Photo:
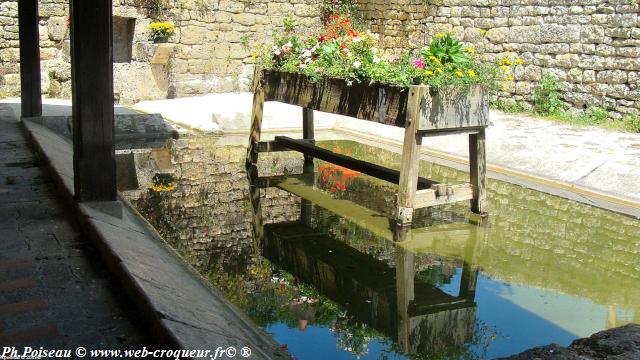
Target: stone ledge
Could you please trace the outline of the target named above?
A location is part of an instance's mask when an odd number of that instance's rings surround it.
[[[173,250],[138,213],[123,200],[112,202],[77,203],[73,197],[72,147],[69,141],[34,122],[24,119],[23,124],[33,145],[38,148],[49,171],[63,196],[71,203],[75,210],[83,231],[97,246],[110,271],[116,275],[123,287],[150,324],[151,332],[159,345],[166,348],[193,350],[233,346],[237,349],[247,345],[252,351],[251,359],[283,359],[287,358],[274,341],[232,305]]]

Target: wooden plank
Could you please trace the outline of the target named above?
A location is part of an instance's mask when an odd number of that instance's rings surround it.
[[[265,97],[264,86],[264,80],[262,77],[263,71],[257,66],[254,73],[253,92],[253,101],[252,110],[250,135],[246,162],[248,166],[257,164],[258,158],[258,154],[257,145],[260,140]]]
[[[448,186],[445,195],[437,196],[437,190],[433,189],[417,190],[415,197],[414,208],[422,208],[467,200],[473,199],[473,188],[471,184],[461,184],[455,185]]]
[[[114,129],[112,21],[112,0],[87,1],[83,0],[72,0],[70,9],[72,20],[71,47],[73,116],[74,168],[75,196],[80,201],[112,201],[117,199]]]
[[[473,194],[471,204],[471,210],[476,213],[481,214],[485,214],[487,210],[486,177],[486,169],[485,132],[484,129],[476,134],[469,135],[470,176],[470,181],[473,188]]]
[[[386,84],[353,83],[349,86],[344,79],[334,78],[323,78],[315,82],[310,81],[304,74],[283,72],[274,70],[263,70],[266,91],[265,100],[282,102],[325,112],[338,114],[400,127],[405,127],[407,112],[408,91],[399,86]],[[420,114],[417,129],[423,132],[486,127],[489,119],[488,92],[483,86],[460,87],[447,87],[436,90],[424,85],[427,90],[422,95],[430,99],[422,104],[429,105],[429,109],[423,109]]]
[[[296,140],[283,136],[276,136],[275,141],[293,150],[298,151],[316,158],[330,162],[336,165],[342,166],[362,173],[380,179],[397,184],[400,179],[400,172],[396,170],[391,169],[343,155],[334,153],[329,150],[313,145],[306,141],[302,140]],[[417,181],[421,187],[427,188],[438,182],[423,178],[417,178]]]
[[[481,86],[473,86],[469,87],[446,87],[430,92],[431,102],[424,104],[429,106],[428,111],[421,111],[420,124],[418,128],[421,131],[429,131],[447,129],[454,129],[480,127],[488,126],[489,120],[489,111],[487,89]]]
[[[38,0],[19,0],[18,5],[20,57],[21,102],[21,117],[27,117],[42,116],[41,86],[40,59],[39,42],[39,25]]]
[[[174,48],[174,44],[158,44],[160,45],[155,45],[156,47],[154,54],[151,60],[150,59],[150,64],[155,65],[167,65],[168,63]]]
[[[412,217],[415,193],[417,189],[417,185],[420,153],[420,149],[422,137],[417,134],[420,115],[421,111],[428,111],[430,98],[425,96],[428,92],[429,88],[425,86],[411,86],[409,92],[409,97],[407,107],[407,114],[400,173],[398,196],[398,216],[397,220],[402,224],[411,223]]]
[[[330,78],[324,78],[312,83],[305,75],[271,70],[263,70],[266,91],[265,100],[282,102],[324,112],[339,114],[365,120],[373,121],[395,126],[404,127],[407,95],[408,91],[399,86],[379,84],[354,83],[349,87],[344,79]]]

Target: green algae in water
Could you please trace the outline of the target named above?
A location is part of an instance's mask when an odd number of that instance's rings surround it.
[[[576,338],[628,322],[640,322],[640,223],[635,219],[496,180],[489,180],[490,218],[480,226],[469,213],[467,202],[420,210],[411,230],[398,247],[392,239],[399,236],[386,217],[395,188],[387,183],[364,176],[349,180],[352,185],[343,192],[317,189],[326,208],[311,204],[301,227],[301,208],[311,203],[279,188],[261,190],[260,202],[265,236],[256,242],[250,189],[244,170],[245,147],[218,146],[215,140],[177,140],[171,148],[178,184],[174,193],[154,194],[145,190],[129,194],[139,209],[185,257],[223,291],[225,295],[299,359],[328,358],[489,358],[513,354],[534,346],[555,342],[566,345]],[[397,169],[401,155],[348,141],[326,141],[324,146],[348,149],[352,156]],[[302,173],[302,156],[283,153],[270,155],[261,160],[261,174]],[[419,175],[439,181],[467,182],[465,172],[422,162]],[[411,320],[408,327],[401,320],[403,313]],[[339,199],[355,204],[352,209]]]

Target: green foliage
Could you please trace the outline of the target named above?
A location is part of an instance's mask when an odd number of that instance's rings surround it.
[[[283,19],[283,23],[285,34],[289,34],[293,32],[295,29],[297,25],[296,19],[292,17],[288,16]]]
[[[640,133],[640,113],[636,113],[634,114],[629,114],[624,116],[622,120],[622,123],[623,129],[628,131]]]
[[[347,15],[362,25],[363,20],[361,15],[357,7],[355,0],[322,0],[320,6],[321,16],[321,20],[324,25],[328,23],[332,15],[340,15],[342,16]]]
[[[348,17],[332,16],[319,35],[304,37],[286,32],[282,37],[276,34],[273,45],[269,51],[265,51],[260,61],[264,68],[303,73],[313,81],[326,77],[344,78],[349,85],[354,82],[363,83],[382,83],[395,84],[406,87],[412,84],[427,84],[433,87],[481,84],[491,88],[497,88],[498,67],[490,64],[482,64],[475,60],[473,48],[464,48],[459,41],[449,34],[437,34],[432,40],[429,46],[419,50],[408,52],[398,59],[387,58],[378,47],[379,39],[377,34],[356,31]]]
[[[524,102],[511,99],[500,99],[490,104],[495,108],[503,112],[508,113],[522,113],[528,111],[527,107]]]
[[[560,94],[561,86],[559,82],[555,76],[549,73],[546,73],[535,89],[533,94],[534,112],[539,115],[548,116],[560,114],[567,107]]]

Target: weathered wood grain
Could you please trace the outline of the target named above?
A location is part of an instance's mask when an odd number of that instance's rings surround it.
[[[257,67],[254,73],[253,88],[253,100],[251,118],[251,124],[249,141],[246,162],[247,166],[256,165],[258,160],[258,151],[257,146],[260,140],[265,98],[264,86],[264,80],[262,77],[263,71]]]
[[[415,208],[421,208],[450,203],[473,199],[473,189],[472,184],[466,184],[448,185],[445,195],[438,195],[438,190],[432,188],[430,189],[418,190],[415,194],[415,200],[413,206]]]
[[[476,134],[469,134],[469,141],[470,173],[470,181],[473,188],[473,195],[471,203],[471,210],[476,213],[481,214],[486,213],[487,209],[486,178],[486,165],[485,132],[484,129]]]
[[[42,116],[41,86],[40,57],[39,40],[39,23],[38,0],[19,0],[18,4],[20,59],[21,103],[21,117],[27,117]]]

